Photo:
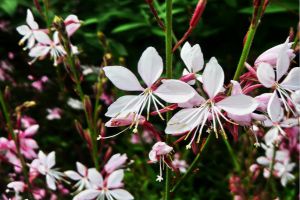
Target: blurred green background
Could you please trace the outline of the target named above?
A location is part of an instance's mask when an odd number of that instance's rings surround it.
[[[81,52],[79,56],[82,64],[101,66],[104,50],[97,36],[97,32],[103,32],[113,56],[113,63],[118,64],[120,60],[135,72],[139,57],[144,49],[149,46],[154,46],[164,59],[164,36],[144,0],[74,0],[70,1],[56,0],[49,0],[50,19],[57,15],[64,17],[70,14],[75,14],[85,23],[72,38],[72,42],[80,48]],[[247,31],[250,21],[252,9],[252,0],[208,0],[202,19],[188,40],[191,44],[200,43],[205,60],[209,60],[212,55],[216,57],[225,71],[227,80],[231,79],[237,65],[241,51],[243,39]],[[63,121],[49,122],[43,119],[46,113],[39,111],[45,108],[60,105],[57,96],[57,86],[54,81],[46,94],[37,94],[32,91],[23,91],[21,87],[14,88],[12,107],[26,100],[35,99],[39,104],[28,113],[38,120],[41,126],[39,133],[36,137],[42,150],[49,151],[56,150],[58,166],[64,170],[73,169],[77,160],[87,164],[91,163],[84,143],[74,129],[72,116],[82,114],[65,107],[66,113]],[[55,75],[51,62],[47,61],[38,62],[31,67],[27,63],[29,59],[27,53],[18,46],[19,34],[14,30],[17,26],[25,23],[26,9],[30,7],[41,28],[47,26],[30,0],[0,0],[0,61],[8,58],[8,52],[13,52],[16,58],[10,62],[15,69],[14,76],[17,82],[26,82],[28,73],[38,76],[47,75],[52,79]],[[214,139],[203,158],[196,177],[188,180],[179,190],[174,199],[231,199],[228,187],[228,178],[232,170],[232,164],[221,140]],[[271,0],[269,5],[258,29],[248,61],[252,64],[256,57],[265,50],[286,40],[292,27],[297,31],[299,13],[298,2],[294,0]],[[126,188],[138,199],[159,199],[163,190],[163,185],[155,182],[155,177],[158,172],[158,166],[146,164],[151,145],[130,145],[129,134],[117,138],[114,152],[127,153],[129,158],[135,160],[126,176]],[[190,18],[197,3],[197,0],[174,0],[173,11],[173,29],[176,36],[180,38],[188,28]],[[245,172],[255,158],[246,152],[255,152],[247,136],[242,137],[239,142],[233,146],[239,152],[240,160],[245,165]],[[178,50],[174,57],[174,77],[180,77],[183,68],[183,64],[180,59]],[[285,199],[294,199],[298,189],[287,188],[279,193]],[[165,6],[164,1],[153,1],[163,20]],[[186,151],[184,145],[179,148],[181,152],[185,152],[183,156],[190,163],[193,157],[192,153]],[[4,186],[0,178],[1,192]],[[248,187],[260,188],[260,185]],[[261,187],[265,184],[262,180]],[[247,145],[248,149],[243,148]],[[39,2],[43,5],[43,1]]]

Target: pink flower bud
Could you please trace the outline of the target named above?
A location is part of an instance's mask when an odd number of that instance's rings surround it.
[[[150,161],[155,162],[159,161],[158,160],[158,157],[161,156],[167,155],[169,153],[173,150],[173,148],[169,146],[164,142],[158,142],[156,143],[155,143],[153,147],[152,148],[152,149],[149,154],[149,157]]]

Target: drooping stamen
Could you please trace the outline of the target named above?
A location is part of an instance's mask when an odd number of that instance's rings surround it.
[[[97,140],[105,139],[112,138],[119,135],[129,129],[131,128],[129,127],[128,127],[123,130],[111,136],[103,137],[100,135],[97,137]]]

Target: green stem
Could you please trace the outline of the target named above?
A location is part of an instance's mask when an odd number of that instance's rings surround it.
[[[241,171],[241,167],[237,158],[231,146],[228,141],[229,140],[223,137],[224,142],[228,151],[230,155],[234,166],[236,171],[239,172]]]
[[[257,26],[255,26],[251,24],[247,33],[246,39],[239,61],[235,74],[233,80],[238,80],[245,66],[245,63],[248,57],[253,40],[257,29]]]
[[[84,103],[85,95],[81,86],[80,76],[78,73],[76,66],[76,59],[73,53],[72,54],[71,44],[69,39],[66,33],[65,28],[63,24],[63,20],[61,18],[57,17],[56,16],[55,22],[56,28],[60,35],[61,36],[63,45],[66,52],[66,54],[67,62],[70,68],[71,73],[73,77],[74,83],[75,81],[76,90],[81,100],[82,104]],[[97,135],[94,128],[93,127],[93,118],[89,119],[89,115],[84,105],[84,111],[87,124],[90,136],[91,136],[92,144],[92,153],[91,151],[93,161],[96,168],[97,169],[99,169],[97,141]]]
[[[166,70],[166,74],[167,78],[171,79],[172,77],[172,51],[172,0],[166,0],[166,13],[165,28],[166,28],[165,35],[165,42]],[[169,200],[170,198],[170,184],[171,172],[169,168],[168,167],[166,168],[165,187],[164,200]],[[168,112],[166,117],[166,121],[168,121],[171,119],[172,113],[170,112]],[[167,135],[166,137],[166,141],[168,144],[169,140],[169,135]]]
[[[261,1],[260,6],[259,4],[258,9],[254,8],[253,11],[251,23],[248,30],[246,37],[246,41],[245,41],[241,56],[240,57],[238,64],[233,80],[238,80],[245,66],[245,63],[248,57],[253,41],[257,28],[259,24],[264,11],[263,7],[264,5],[264,1]]]
[[[174,192],[182,183],[185,179],[189,177],[189,176],[193,171],[194,169],[197,165],[200,160],[200,158],[202,154],[202,153],[206,148],[207,147],[209,142],[211,139],[210,140],[212,134],[209,134],[209,135],[202,147],[199,151],[197,155],[190,166],[189,167],[184,175],[178,180],[176,184],[172,187],[171,192]]]
[[[13,128],[8,110],[1,90],[0,91],[0,102],[4,117],[5,118],[8,130],[16,146],[16,152],[21,164],[22,172],[24,176],[26,184],[27,184],[28,188],[28,195],[29,199],[34,199],[34,198],[31,192],[31,185],[28,174],[27,169],[26,163],[24,158],[20,150],[20,145],[18,141],[18,139],[13,129]]]

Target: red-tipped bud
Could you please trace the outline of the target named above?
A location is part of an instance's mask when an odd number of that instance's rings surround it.
[[[86,95],[84,97],[84,102],[83,102],[85,110],[87,113],[90,119],[91,120],[92,120],[92,116],[93,112],[92,104],[89,97]]]
[[[34,4],[36,8],[42,17],[43,15],[44,17],[43,12],[38,0],[33,0]]]
[[[77,131],[81,137],[84,137],[84,132],[81,124],[76,120],[74,122],[75,127]]]
[[[197,4],[196,8],[190,21],[190,25],[191,27],[195,27],[199,21],[201,17],[206,6],[207,0],[199,0]]]

